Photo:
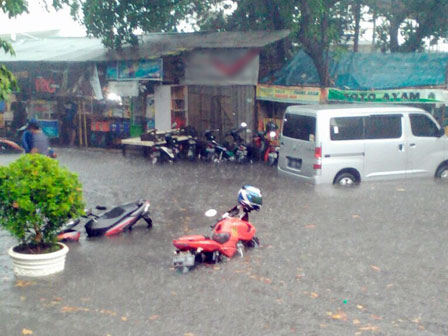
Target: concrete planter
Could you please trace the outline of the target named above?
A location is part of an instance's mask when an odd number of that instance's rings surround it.
[[[69,250],[67,246],[62,243],[58,243],[63,248],[55,252],[40,254],[26,254],[18,253],[13,251],[14,247],[10,248],[8,252],[13,261],[14,273],[19,276],[23,276],[36,277],[50,275],[64,270],[66,256]]]

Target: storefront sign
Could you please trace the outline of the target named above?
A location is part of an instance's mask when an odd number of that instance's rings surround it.
[[[257,90],[256,95],[258,100],[265,100],[279,102],[291,103],[312,104],[316,104],[320,102],[321,96],[321,89],[313,87],[293,87],[277,86],[265,85],[261,84],[257,86]]]
[[[259,49],[252,49],[243,48],[239,49],[222,49],[193,51],[185,56],[185,79],[184,84],[191,85],[211,85],[216,86],[239,85],[257,85],[259,64]]]
[[[365,91],[343,90],[329,88],[328,101],[353,102],[389,103],[416,103],[425,104],[444,103],[448,103],[448,90],[436,89],[402,89]]]
[[[106,76],[107,80],[162,80],[163,76],[162,59],[158,59],[154,60],[126,61],[116,62],[115,64],[107,66]]]
[[[35,74],[33,81],[33,92],[37,95],[45,97],[50,96],[57,94],[60,90],[62,86],[63,76],[63,71],[43,71]]]

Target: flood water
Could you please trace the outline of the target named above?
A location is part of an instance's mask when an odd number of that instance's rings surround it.
[[[154,165],[136,153],[123,157],[120,152],[70,149],[58,149],[60,163],[77,173],[83,185],[84,196],[88,207],[99,205],[113,206],[143,198],[151,201],[153,228],[147,230],[144,220],[132,230],[111,238],[87,239],[83,227],[80,243],[68,243],[70,249],[64,273],[36,279],[14,277],[7,251],[15,242],[6,231],[0,231],[0,335],[21,335],[26,328],[36,335],[336,335],[448,335],[448,238],[447,197],[448,185],[431,179],[368,183],[347,189],[330,186],[313,186],[278,176],[275,168],[260,164],[248,165],[177,162],[172,165]],[[263,208],[250,216],[261,243],[261,248],[246,251],[245,255],[217,265],[202,265],[187,274],[179,274],[172,269],[172,239],[187,234],[208,234],[211,220],[203,215],[211,207],[222,213],[235,205],[238,188],[250,183],[263,191]],[[17,155],[0,155],[0,164],[11,162]]]

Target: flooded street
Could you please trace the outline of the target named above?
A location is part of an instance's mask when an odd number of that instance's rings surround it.
[[[42,278],[19,278],[14,276],[6,250],[16,243],[5,230],[0,232],[0,335],[22,335],[25,329],[36,335],[93,335],[97,336],[146,335],[383,335],[448,335],[448,223],[447,214],[448,184],[439,183],[432,179],[368,183],[347,190],[330,186],[312,186],[278,176],[276,169],[260,164],[248,165],[178,162],[173,165],[151,165],[148,160],[135,153],[124,157],[118,152],[58,149],[59,161],[78,175],[83,185],[85,201],[90,209],[98,205],[113,206],[143,198],[151,202],[153,226],[150,230],[142,220],[133,230],[111,238],[86,238],[83,225],[77,226],[82,232],[80,243],[67,243],[70,249],[64,273]],[[263,208],[249,218],[256,228],[262,247],[246,251],[245,255],[217,265],[202,265],[187,274],[179,274],[171,268],[173,252],[172,239],[187,234],[208,234],[213,220],[204,216],[206,209],[215,208],[221,214],[235,205],[238,189],[245,184],[252,184],[263,191]],[[19,156],[0,156],[0,164],[6,164]]]

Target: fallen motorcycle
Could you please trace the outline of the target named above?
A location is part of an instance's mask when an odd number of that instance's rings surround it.
[[[259,241],[255,235],[256,231],[255,227],[249,221],[249,213],[253,210],[259,210],[262,204],[262,197],[261,192],[258,188],[247,185],[241,188],[238,194],[238,204],[233,208],[224,214],[212,227],[213,230],[211,238],[204,235],[194,235],[184,236],[173,240],[173,244],[176,248],[175,255],[173,259],[173,265],[176,270],[183,273],[187,272],[201,262],[208,262],[215,263],[221,261],[226,258],[232,258],[237,252],[243,257],[243,251],[245,247],[258,247]],[[210,210],[205,214],[212,212],[216,213],[216,211]]]
[[[115,207],[107,212],[98,215],[93,213],[91,210],[86,211],[86,215],[81,216],[89,219],[85,226],[88,237],[96,236],[100,236],[104,235],[108,236],[120,233],[126,230],[132,230],[132,227],[141,219],[145,220],[149,228],[152,227],[152,221],[149,215],[150,202],[146,200],[138,200],[140,201],[133,202]],[[79,241],[81,233],[75,228],[80,222],[80,218],[70,220],[62,226],[61,230],[57,235],[57,241]],[[97,206],[96,210],[107,210],[107,208],[103,206]]]
[[[79,240],[81,233],[74,228],[80,223],[80,218],[75,218],[77,219],[71,219],[66,223],[63,226],[61,230],[57,235],[57,241],[66,242],[71,241],[75,241],[75,242],[79,241]]]
[[[152,226],[152,222],[149,211],[150,205],[149,201],[145,200],[138,200],[140,201],[133,202],[115,207],[108,211],[99,215],[91,214],[87,216],[91,218],[85,225],[86,232],[89,237],[100,236],[104,235],[107,236],[118,234],[126,230],[132,230],[132,227],[141,219],[145,220],[150,229]]]
[[[0,154],[20,153],[23,152],[23,148],[13,141],[4,138],[0,138]]]

